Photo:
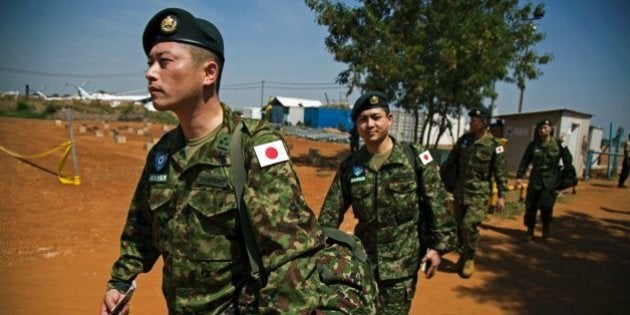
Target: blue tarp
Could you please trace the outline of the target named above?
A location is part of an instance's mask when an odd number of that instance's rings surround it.
[[[349,109],[327,108],[322,108],[310,107],[304,109],[304,123],[310,127],[315,128],[343,128],[343,131],[348,131],[352,128],[351,113]]]

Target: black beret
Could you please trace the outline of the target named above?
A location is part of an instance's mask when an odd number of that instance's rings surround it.
[[[143,34],[143,47],[146,55],[149,55],[151,49],[156,43],[163,42],[179,42],[194,45],[209,50],[214,53],[224,62],[224,44],[221,34],[215,25],[203,19],[196,18],[190,13],[184,10],[177,8],[167,8],[154,15],[148,23]]]
[[[355,121],[361,112],[368,109],[380,107],[384,108],[389,112],[389,107],[388,102],[386,97],[383,93],[379,92],[367,92],[358,98],[353,107],[351,115],[352,120]]]
[[[491,114],[488,109],[484,108],[480,108],[482,109],[476,109],[472,110],[467,114],[471,117],[478,117],[486,120],[490,120],[491,118]]]
[[[543,125],[547,125],[552,126],[552,124],[550,120],[548,119],[542,119],[544,120],[540,120],[536,125],[536,128],[538,128]]]

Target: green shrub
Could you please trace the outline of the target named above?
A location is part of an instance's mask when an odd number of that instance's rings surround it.
[[[25,101],[24,100],[20,100],[18,101],[17,101],[15,109],[17,111],[29,111],[31,110],[31,106]]]
[[[54,114],[55,113],[61,109],[62,109],[63,106],[61,104],[54,102],[46,102],[45,105],[44,113],[48,115]]]

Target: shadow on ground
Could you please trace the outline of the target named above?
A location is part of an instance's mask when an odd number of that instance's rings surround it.
[[[552,225],[552,238],[544,242],[539,238],[533,242],[524,242],[524,231],[484,224],[480,228],[491,230],[508,236],[507,245],[505,238],[482,238],[478,258],[476,264],[479,270],[491,269],[497,276],[487,280],[485,286],[472,288],[460,287],[456,289],[461,295],[472,296],[481,303],[490,302],[501,305],[501,309],[520,314],[630,314],[630,220],[597,219],[587,214],[572,211],[555,219]],[[601,209],[622,213],[628,213],[622,210]]]

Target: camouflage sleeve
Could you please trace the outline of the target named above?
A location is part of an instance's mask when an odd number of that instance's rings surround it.
[[[528,167],[532,160],[533,147],[533,143],[530,142],[530,143],[527,147],[522,158],[517,171],[516,176],[519,179],[523,178]]]
[[[449,153],[447,159],[440,167],[440,175],[441,179],[444,184],[446,190],[450,192],[454,192],[457,183],[458,171],[459,145],[460,139],[455,144],[452,149]]]
[[[248,170],[247,182],[244,188],[243,199],[250,216],[256,241],[265,267],[269,269],[273,269],[306,252],[322,245],[324,240],[318,222],[303,196],[297,175],[290,160],[262,167],[254,150],[255,146],[281,140],[288,157],[288,150],[284,140],[277,132],[264,127],[262,131],[256,131],[248,137],[243,138],[244,159]]]
[[[507,170],[505,153],[502,147],[499,151],[497,148],[502,145],[497,141],[497,145],[495,149],[495,159],[494,163],[493,168],[494,179],[497,186],[498,193],[498,197],[503,197],[508,190],[507,183]]]
[[[107,287],[107,291],[114,288],[124,293],[130,285],[132,280],[141,272],[148,272],[153,266],[160,254],[158,250],[153,246],[152,237],[152,218],[149,211],[147,195],[147,171],[146,165],[134,194],[128,213],[126,223],[121,236],[120,252],[120,256],[113,266],[111,273],[111,278],[108,282]]]
[[[441,179],[435,162],[423,166],[421,161],[417,161],[421,171],[420,175],[421,179],[420,196],[421,213],[420,218],[420,229],[419,233],[429,243],[424,245],[442,252],[446,252],[454,249],[456,233],[456,227],[454,219],[448,208],[448,199],[447,192]],[[423,149],[416,148],[416,152],[422,152]]]
[[[349,198],[345,198],[344,189],[342,182],[342,166],[337,172],[332,182],[325,199],[318,218],[319,222],[323,227],[338,228],[342,222],[345,214],[350,204]]]

